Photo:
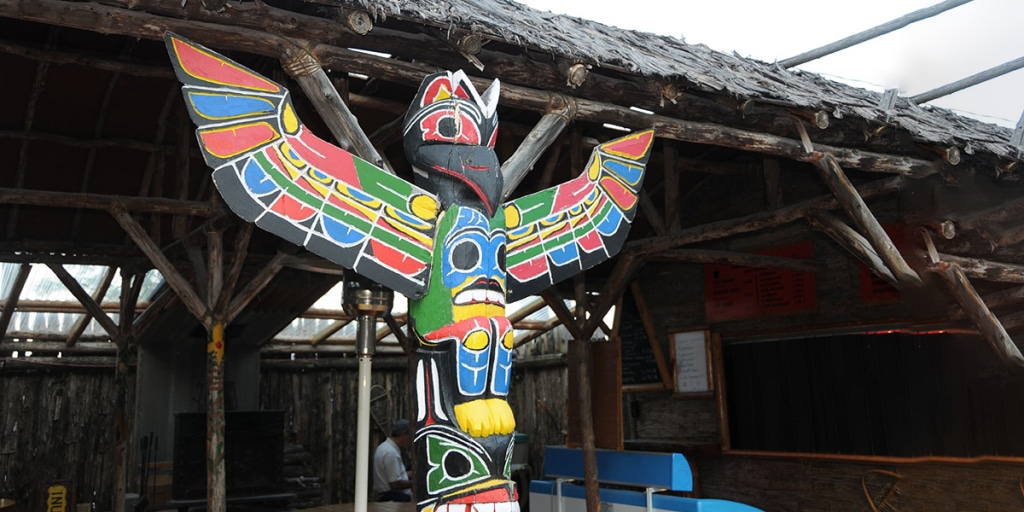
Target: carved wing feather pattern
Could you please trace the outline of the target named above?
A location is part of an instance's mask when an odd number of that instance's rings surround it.
[[[645,169],[654,136],[653,131],[647,130],[602,144],[595,148],[584,173],[569,182],[505,203],[507,234],[508,303],[523,298],[606,260],[618,252],[624,243],[638,203]]]
[[[298,119],[285,88],[212,51],[169,33],[165,39],[192,119],[198,127],[197,136],[207,164],[214,169],[213,179],[228,206],[240,217],[295,244],[413,298],[423,295],[426,288],[438,207],[435,196],[313,135]]]

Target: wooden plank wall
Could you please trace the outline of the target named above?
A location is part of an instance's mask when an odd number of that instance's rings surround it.
[[[734,500],[770,511],[803,511],[812,512],[869,510],[861,481],[866,472],[875,469],[883,469],[900,474],[903,478],[897,483],[899,491],[888,503],[901,512],[960,511],[994,512],[1024,509],[1024,496],[1019,485],[1024,469],[1021,465],[997,463],[951,464],[929,463],[904,465],[796,459],[773,459],[750,457],[725,456],[706,460],[700,466],[703,496]]]
[[[326,369],[300,370],[264,368],[261,372],[260,409],[280,409],[285,411],[285,444],[300,444],[311,456],[309,467],[315,468],[317,474],[303,476],[320,477],[324,503],[351,502],[354,498],[357,397],[358,372],[354,369]],[[389,415],[391,419],[411,418],[408,373],[403,370],[375,370],[372,375],[372,383],[389,391],[391,398]],[[386,436],[375,427],[371,432],[371,447],[375,447]]]
[[[110,510],[114,479],[115,405],[115,373],[113,368],[80,368],[63,366],[36,370],[0,369],[0,466],[0,497],[16,500],[18,510],[43,510],[42,494],[47,483],[57,480],[67,480],[73,485],[77,503],[91,503],[95,492],[98,510]]]

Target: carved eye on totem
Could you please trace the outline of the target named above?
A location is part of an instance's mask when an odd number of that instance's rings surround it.
[[[477,447],[466,445],[456,439],[441,435],[442,431],[435,434],[427,434],[426,438],[428,471],[426,475],[427,494],[434,495],[466,486],[475,482],[489,478],[489,472],[485,453]]]
[[[471,271],[479,267],[481,262],[482,252],[479,241],[471,238],[464,238],[456,242],[452,248],[451,253],[451,260],[452,268],[458,271],[465,272]]]
[[[465,111],[457,108],[453,110],[441,110],[432,113],[423,118],[420,123],[424,141],[428,141],[474,145],[482,145],[481,137],[477,122]]]
[[[496,249],[495,260],[499,269],[503,273],[507,272],[506,263],[506,246],[503,242],[498,244]]]

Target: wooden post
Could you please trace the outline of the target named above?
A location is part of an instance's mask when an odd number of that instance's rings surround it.
[[[223,379],[223,361],[225,352],[224,339],[224,324],[217,322],[210,328],[207,349],[207,387],[208,393],[207,418],[207,509],[211,512],[226,512],[226,484],[224,435],[225,429]]]
[[[577,384],[580,403],[580,423],[587,512],[600,512],[600,504],[593,419],[590,376],[590,360],[591,356],[590,335],[593,331],[589,333],[582,331],[583,336],[579,337],[575,342],[578,358],[578,379]],[[579,273],[575,279],[576,321],[577,325],[583,325],[586,320],[586,304],[585,273]]]

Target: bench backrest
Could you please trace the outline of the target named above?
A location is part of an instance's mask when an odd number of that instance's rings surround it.
[[[630,452],[604,450],[596,450],[598,481],[604,483],[645,487],[652,487],[677,491],[693,491],[693,476],[689,465],[685,457],[678,453]],[[582,450],[556,446],[545,447],[544,474],[550,478],[561,478],[584,479]]]

